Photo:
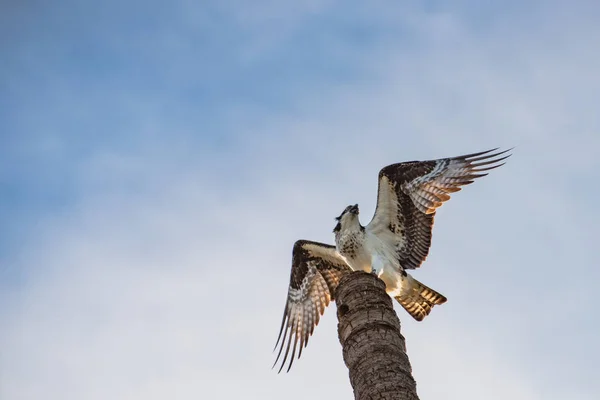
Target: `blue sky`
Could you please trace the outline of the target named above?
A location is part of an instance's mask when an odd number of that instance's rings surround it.
[[[352,396],[335,331],[335,313],[329,309],[292,373],[279,376],[269,369],[287,289],[292,243],[300,238],[332,242],[333,219],[348,204],[360,203],[363,225],[374,211],[377,171],[388,163],[457,155],[499,146],[517,146],[508,164],[453,197],[438,213],[430,257],[415,276],[450,299],[419,324],[398,309],[421,398],[476,399],[596,399],[600,393],[594,360],[600,357],[598,312],[595,308],[599,258],[595,249],[600,219],[594,207],[598,197],[600,132],[600,55],[600,7],[594,1],[558,2],[369,2],[312,0],[300,3],[259,0],[206,2],[3,2],[0,9],[0,399],[193,398],[204,397],[265,399]]]

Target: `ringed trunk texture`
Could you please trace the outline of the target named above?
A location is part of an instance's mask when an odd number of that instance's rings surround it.
[[[406,351],[405,340],[400,331],[400,322],[394,310],[391,297],[385,292],[385,283],[373,274],[358,271],[347,275],[342,278],[335,292],[335,301],[337,306],[338,326],[338,336],[343,349],[343,359],[349,370],[350,380],[356,400],[418,400],[415,381],[412,376],[412,370]]]

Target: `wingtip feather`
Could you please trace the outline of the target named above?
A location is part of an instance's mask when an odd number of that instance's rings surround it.
[[[513,148],[502,151],[498,152],[494,152],[500,148],[496,148],[484,152],[471,154],[471,155],[460,157],[461,158],[471,163],[478,161],[484,160],[488,160],[495,157],[502,155],[512,150],[512,149]],[[491,154],[488,153],[493,153]]]

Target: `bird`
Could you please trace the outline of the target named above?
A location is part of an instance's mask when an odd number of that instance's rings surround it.
[[[385,283],[387,293],[392,297],[417,321],[422,321],[431,311],[434,306],[446,303],[446,297],[412,277],[407,271],[419,268],[427,257],[430,249],[434,219],[437,209],[450,199],[450,195],[476,179],[487,175],[489,171],[504,165],[512,149],[501,151],[494,149],[455,157],[421,161],[412,161],[393,164],[381,169],[378,176],[378,193],[375,213],[371,221],[365,226],[360,224],[358,204],[348,205],[337,218],[334,229],[335,245],[300,239],[294,243],[289,287],[281,325],[274,351],[279,350],[273,368],[282,360],[278,373],[282,371],[289,357],[287,372],[291,369],[294,359],[300,357],[326,308],[333,299],[336,287],[343,276],[353,271],[363,271],[375,274]]]

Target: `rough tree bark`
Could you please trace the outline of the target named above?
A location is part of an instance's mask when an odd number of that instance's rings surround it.
[[[415,381],[412,376],[412,370],[406,351],[405,340],[400,331],[400,322],[393,308],[391,297],[385,293],[385,283],[372,274],[361,272],[354,272],[342,278],[335,293],[338,321],[338,336],[343,349],[343,358],[349,370],[350,380],[356,400],[378,400],[382,399],[407,400],[418,400]]]

